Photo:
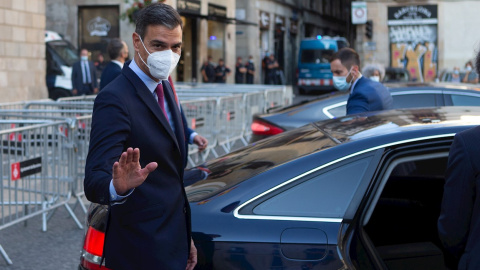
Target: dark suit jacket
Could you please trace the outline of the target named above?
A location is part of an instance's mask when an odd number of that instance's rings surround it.
[[[165,269],[185,269],[190,246],[190,210],[182,182],[186,152],[181,116],[173,98],[171,86],[164,81],[165,97],[171,109],[175,125],[181,127],[174,133],[152,94],[137,75],[128,66],[126,62],[121,75],[104,88],[95,99],[89,152],[86,164],[84,186],[86,196],[90,201],[102,204],[111,204],[109,187],[112,176],[112,165],[128,147],[139,148],[141,152],[140,163],[142,167],[151,162],[158,162],[158,168],[148,176],[144,183],[135,189],[127,198],[124,203],[110,206],[109,220],[105,238],[104,253],[107,268],[113,269],[151,269],[156,266]]]
[[[355,85],[353,91],[350,95],[347,102],[347,115],[352,114],[369,111],[375,111],[391,109],[393,108],[393,101],[389,91],[381,83],[375,82],[367,78],[362,76]]]
[[[441,212],[438,224],[439,235],[445,248],[459,261],[458,269],[480,269],[480,156],[480,126],[458,133],[455,138],[450,150],[448,164],[446,174],[446,182],[444,188],[444,193]]]
[[[79,93],[78,92],[79,95],[84,94],[93,94],[91,93],[84,93],[82,89],[83,89],[83,79],[82,74],[81,61],[80,61],[73,63],[72,71],[72,75],[71,77],[73,89],[77,89]],[[92,82],[91,81],[92,85],[93,88],[97,88],[97,81],[96,68],[93,63],[94,62],[88,61],[90,74]]]
[[[111,62],[109,62],[103,71],[101,76],[100,83],[100,90],[101,90],[108,84],[121,74],[122,70],[122,69],[118,64]]]

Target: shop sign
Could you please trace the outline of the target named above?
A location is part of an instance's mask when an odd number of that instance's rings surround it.
[[[94,18],[87,22],[87,29],[90,34],[90,36],[108,36],[108,35],[109,30],[110,32],[111,26],[110,22],[106,19],[98,16],[99,17]]]
[[[268,30],[270,27],[270,14],[268,12],[260,11],[259,20],[260,29]]]
[[[201,1],[191,0],[178,0],[177,3],[177,9],[179,13],[185,13],[196,14],[200,14],[201,12]]]
[[[388,7],[388,26],[397,25],[415,25],[438,24],[438,18],[437,5],[412,5],[410,6],[400,6]]]
[[[210,4],[208,4],[208,14],[209,16],[224,17],[226,18],[227,16],[227,12],[226,7]]]

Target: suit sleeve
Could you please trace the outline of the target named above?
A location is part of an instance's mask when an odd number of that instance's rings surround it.
[[[71,77],[72,85],[73,89],[75,89],[79,90],[79,87],[77,83],[78,79],[77,78],[79,75],[79,71],[78,64],[79,66],[78,61],[76,64],[75,62],[72,68],[72,72]]]
[[[369,107],[368,98],[363,94],[360,91],[356,92],[355,91],[351,94],[350,101],[347,105],[348,105],[347,110],[347,115],[359,113],[369,111]]]
[[[90,72],[91,74],[93,87],[96,88],[98,87],[98,83],[96,69],[95,65],[91,62],[89,62],[90,64]]]
[[[180,107],[181,109],[181,115],[184,128],[184,131],[186,142],[190,143],[190,137],[195,131],[192,129],[188,127],[188,123],[186,118],[184,114],[184,111],[182,107]]]
[[[109,189],[109,185],[112,178],[112,167],[115,161],[118,161],[120,156],[125,149],[125,146],[129,136],[131,123],[130,115],[120,99],[109,91],[107,92],[103,91],[96,97],[92,119],[92,125],[90,137],[90,147],[86,162],[85,172],[84,187],[85,194],[89,201],[101,204],[109,204],[111,199]]]
[[[445,248],[458,260],[464,251],[466,245],[474,203],[475,195],[475,186],[474,188],[475,173],[469,153],[464,139],[461,134],[457,134],[452,145],[450,150],[446,175],[446,182],[444,188],[444,193],[440,215],[438,223],[438,230],[441,241]]]

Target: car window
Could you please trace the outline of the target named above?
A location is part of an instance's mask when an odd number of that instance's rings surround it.
[[[328,64],[334,52],[333,50],[315,49],[303,49],[301,53],[301,62],[304,63],[326,63]]]
[[[454,106],[479,106],[480,104],[480,97],[464,95],[451,95],[451,99]]]
[[[328,171],[322,173],[312,178],[290,188],[262,202],[253,209],[253,213],[257,215],[289,216],[302,217],[342,218],[360,182],[367,169],[372,156],[368,156],[350,163],[342,165]]]
[[[433,107],[437,106],[436,103],[435,98],[435,94],[409,94],[397,95],[393,94],[392,96],[393,100],[393,106],[395,109],[402,108],[428,107]]]
[[[342,103],[335,104],[324,108],[323,111],[326,116],[331,119],[344,116],[346,115],[346,102],[340,102]]]

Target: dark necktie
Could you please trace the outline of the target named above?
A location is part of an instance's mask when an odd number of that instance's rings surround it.
[[[162,83],[159,83],[156,88],[156,91],[155,89],[158,99],[158,103],[162,111],[167,119],[169,121],[168,116],[165,109],[165,105],[164,100],[165,102],[164,96],[164,92],[163,88]]]

